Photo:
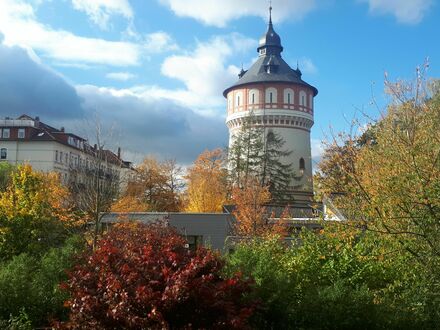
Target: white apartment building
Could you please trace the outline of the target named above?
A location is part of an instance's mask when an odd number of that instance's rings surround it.
[[[47,172],[58,172],[63,183],[67,184],[77,169],[93,169],[98,160],[103,173],[103,177],[117,178],[120,182],[120,189],[124,188],[129,176],[135,175],[131,163],[120,159],[120,148],[117,155],[109,150],[97,150],[96,146],[90,146],[87,140],[75,134],[65,132],[64,128],[57,129],[40,121],[38,117],[33,118],[24,114],[16,119],[7,118],[0,120],[0,161],[6,161],[12,164],[19,164],[28,163],[36,170]]]

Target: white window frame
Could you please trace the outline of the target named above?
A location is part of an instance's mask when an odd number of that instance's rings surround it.
[[[25,129],[23,128],[19,128],[18,131],[18,139],[24,139],[25,137]]]
[[[2,138],[10,138],[10,129],[8,128],[4,128],[2,134]]]
[[[0,160],[7,160],[7,148],[1,148],[0,151]]]

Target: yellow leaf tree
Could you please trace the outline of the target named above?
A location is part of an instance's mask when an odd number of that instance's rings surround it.
[[[188,212],[221,212],[223,206],[226,202],[227,190],[227,172],[225,166],[225,157],[222,149],[216,149],[211,151],[207,150],[198,156],[193,165],[189,169],[186,177],[187,181],[187,203],[185,209]]]
[[[282,237],[287,236],[287,227],[281,218],[277,222],[270,221],[270,217],[265,206],[271,199],[268,185],[262,186],[256,178],[250,178],[247,185],[244,187],[234,187],[232,191],[232,200],[235,206],[233,213],[236,221],[233,227],[235,235],[245,237],[264,236],[274,234],[276,234]]]
[[[17,170],[11,173],[11,182],[5,192],[0,195],[0,214],[8,218],[24,216],[55,218],[64,221],[73,221],[74,218],[71,211],[70,198],[68,190],[62,186],[56,173],[45,173],[33,171],[31,166],[26,164],[18,166]]]

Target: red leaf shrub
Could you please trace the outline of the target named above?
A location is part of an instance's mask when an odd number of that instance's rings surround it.
[[[243,295],[251,290],[248,282],[241,280],[240,275],[228,279],[222,278],[221,271],[224,265],[218,254],[201,247],[196,253],[185,248],[186,241],[173,229],[159,224],[152,225],[120,225],[112,229],[99,243],[97,249],[84,257],[83,263],[78,265],[70,272],[68,282],[63,285],[71,294],[71,298],[66,304],[71,310],[69,321],[61,325],[62,328],[75,329],[131,329],[156,328],[247,328],[248,320],[254,309],[255,304],[244,300]]]

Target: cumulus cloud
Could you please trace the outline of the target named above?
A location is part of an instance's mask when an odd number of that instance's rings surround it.
[[[234,82],[238,79],[237,75],[239,71],[238,67],[226,64],[228,59],[239,52],[246,52],[249,48],[257,46],[255,41],[236,33],[224,36],[216,36],[206,42],[198,42],[193,52],[180,55],[173,55],[166,58],[163,63],[161,69],[163,75],[179,80],[185,85],[185,89],[169,91],[157,87],[143,91],[156,96],[166,96],[186,106],[194,107],[200,110],[204,110],[223,105],[224,101],[222,94],[223,89]]]
[[[107,29],[110,17],[114,15],[120,15],[128,19],[133,19],[133,11],[128,1],[126,0],[72,0],[72,4],[75,9],[80,11],[85,12],[91,21],[102,29]]]
[[[238,1],[234,0],[188,0],[184,1],[178,0],[158,0],[164,5],[171,9],[176,15],[184,17],[191,17],[208,25],[212,25],[220,27],[224,27],[230,21],[245,16],[259,16],[267,20],[268,16],[268,0],[242,0]],[[296,20],[300,19],[316,8],[316,0],[277,0],[273,8],[273,19],[275,22],[289,19]]]
[[[415,24],[419,23],[430,8],[433,4],[433,0],[359,0],[368,3],[370,12],[374,14],[390,14],[394,15],[399,22],[409,24]]]
[[[146,41],[152,40],[156,42],[153,48],[145,47],[145,43],[136,43],[124,41],[108,41],[103,39],[83,37],[74,34],[64,30],[56,30],[46,25],[41,23],[36,19],[33,7],[29,4],[21,0],[2,0],[0,3],[0,31],[4,36],[4,43],[7,45],[18,45],[24,47],[30,47],[41,52],[46,56],[59,62],[67,62],[93,64],[101,64],[115,66],[130,66],[140,64],[142,56],[171,49],[175,46],[171,37],[163,35],[163,32],[153,33],[146,36]],[[170,41],[171,45],[166,44]]]
[[[180,105],[171,99],[140,92],[143,88],[121,89],[107,88],[90,85],[73,86],[67,82],[58,74],[32,59],[27,50],[16,46],[11,47],[0,44],[0,117],[15,117],[26,113],[32,116],[40,116],[41,120],[56,127],[64,126],[68,130],[93,140],[93,133],[89,130],[84,131],[84,122],[92,122],[97,115],[104,129],[108,130],[113,126],[115,132],[113,139],[107,146],[114,149],[119,145],[126,151],[125,155],[154,154],[161,158],[176,158],[181,164],[190,164],[203,149],[226,146],[227,132],[223,117],[208,117],[198,114],[191,109]]]
[[[152,98],[147,95],[140,95],[130,90],[120,90],[86,85],[77,87],[78,94],[85,100],[83,106],[90,112],[96,112],[103,121],[106,127],[115,127],[117,137],[114,143],[131,152],[138,152],[158,155],[162,158],[176,158],[180,163],[188,164],[192,162],[200,152],[207,148],[224,147],[227,141],[227,130],[223,119],[202,116],[167,99]]]
[[[0,44],[0,113],[2,117],[7,116],[17,116],[26,113],[36,116],[43,116],[56,119],[81,117],[84,113],[81,103],[82,101],[75,89],[60,76],[41,64],[35,61],[35,54],[30,54],[27,50],[17,47],[9,47]]]
[[[149,53],[157,53],[165,51],[177,50],[179,48],[171,36],[167,33],[162,31],[158,31],[153,33],[147,34],[144,41],[145,46]]]
[[[136,77],[136,75],[128,72],[110,72],[112,73],[107,73],[106,76],[107,78],[120,81],[127,81]]]

